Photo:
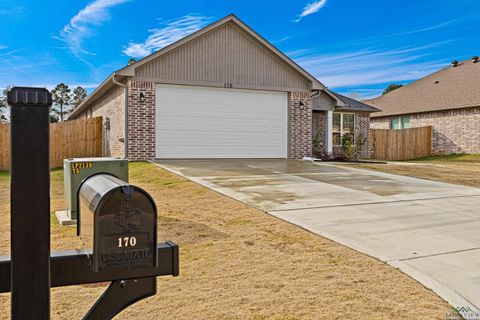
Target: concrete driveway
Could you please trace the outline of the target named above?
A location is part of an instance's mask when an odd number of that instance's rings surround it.
[[[163,160],[154,162],[166,169],[219,192],[265,211],[270,214],[381,260],[405,272],[436,292],[455,307],[469,307],[476,311],[480,310],[480,189],[338,166],[332,164],[279,160]]]

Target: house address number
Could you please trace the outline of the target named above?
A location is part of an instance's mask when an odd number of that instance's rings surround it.
[[[133,237],[122,237],[118,238],[118,246],[119,248],[126,247],[132,247],[136,246],[137,242],[137,241],[136,237],[132,236]]]

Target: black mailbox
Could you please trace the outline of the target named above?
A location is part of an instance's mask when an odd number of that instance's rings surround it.
[[[99,174],[87,178],[80,187],[78,196],[79,206],[79,228],[78,232],[86,247],[93,249],[91,260],[93,271],[98,272],[108,270],[126,270],[157,267],[157,212],[155,203],[148,193],[113,176],[106,174]]]

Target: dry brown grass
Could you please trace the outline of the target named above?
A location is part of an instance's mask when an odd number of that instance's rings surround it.
[[[270,216],[262,212],[146,163],[135,163],[130,166],[131,182],[144,188],[154,196],[159,209],[159,241],[170,239],[178,243],[181,251],[181,272],[179,277],[159,277],[157,295],[132,306],[120,315],[119,319],[363,319],[443,319],[451,307],[435,294],[404,274],[381,262]],[[80,286],[52,289],[52,315],[54,319],[80,319],[101,293],[104,287]],[[56,250],[80,246],[73,228],[61,228],[52,222],[52,247]],[[52,210],[61,208],[62,175],[58,170],[52,173]],[[8,177],[0,177],[1,219],[8,222]],[[1,250],[6,253],[8,245],[8,223],[1,223],[0,228]],[[0,295],[0,309],[4,315],[8,315],[9,295]]]
[[[469,186],[480,187],[480,155],[450,155],[448,156],[436,156],[405,162],[393,162],[386,164],[347,164],[352,167],[374,170],[384,172],[444,182]]]

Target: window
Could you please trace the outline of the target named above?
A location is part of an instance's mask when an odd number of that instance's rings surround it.
[[[403,129],[410,128],[410,117],[408,116],[400,116],[402,117],[397,117],[391,118],[390,123],[390,129]]]
[[[333,145],[338,146],[342,144],[342,139],[348,137],[353,140],[354,129],[355,125],[355,113],[339,113],[335,112],[333,115],[333,126],[332,130],[333,134]]]
[[[400,119],[399,117],[395,117],[390,120],[390,129],[400,129]]]
[[[408,116],[402,116],[401,119],[401,124],[403,129],[410,128],[410,117]]]

